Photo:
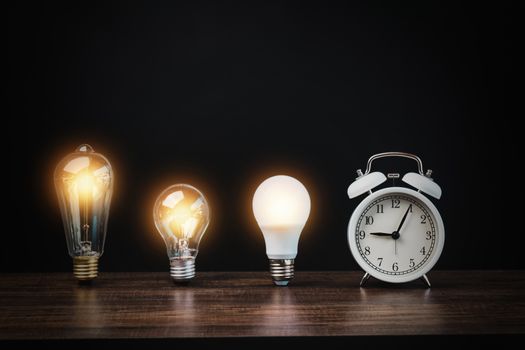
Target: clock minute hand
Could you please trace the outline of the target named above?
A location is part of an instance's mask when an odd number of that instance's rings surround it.
[[[411,206],[409,206],[404,215],[400,223],[398,229],[394,232],[397,232],[399,235],[401,228],[402,228],[404,223],[411,208]]]
[[[371,234],[369,235],[382,236],[386,236],[391,237],[392,235],[391,233],[377,232],[372,232],[368,234]]]

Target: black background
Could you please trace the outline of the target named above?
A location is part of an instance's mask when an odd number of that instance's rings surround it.
[[[296,269],[357,269],[346,244],[346,228],[350,215],[360,200],[349,200],[345,192],[359,168],[364,168],[369,155],[397,149],[418,154],[443,190],[443,198],[435,202],[447,226],[445,249],[436,269],[525,268],[525,260],[520,257],[523,239],[520,176],[516,168],[523,157],[519,153],[520,131],[509,119],[520,117],[515,100],[520,94],[520,61],[514,51],[524,43],[517,33],[518,9],[508,3],[494,6],[415,2],[411,4],[364,2],[354,5],[263,2],[216,3],[212,2],[138,3],[85,1],[65,5],[21,2],[7,11],[7,103],[4,126],[4,208],[0,271],[70,271],[71,267],[52,181],[54,166],[80,143],[88,143],[111,160],[117,177],[105,251],[101,264],[102,271],[146,271],[167,270],[168,262],[163,242],[154,228],[150,214],[156,195],[171,183],[188,182],[203,190],[212,204],[213,221],[203,241],[197,262],[199,270],[266,270],[267,264],[263,240],[251,212],[251,198],[258,184],[268,176],[282,173],[294,176],[304,183],[312,196],[312,213],[300,241]],[[402,160],[377,162],[377,170],[415,170],[415,163]]]

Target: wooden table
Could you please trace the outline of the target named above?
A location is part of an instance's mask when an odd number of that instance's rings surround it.
[[[201,272],[189,285],[174,285],[167,272],[157,273],[104,273],[91,285],[79,285],[70,274],[61,273],[39,274],[0,274],[0,341],[21,346],[33,341],[71,346],[75,341],[112,343],[137,340],[134,345],[157,341],[157,345],[177,342],[206,341],[247,342],[251,339],[263,340],[276,339],[283,341],[320,341],[320,345],[329,340],[368,342],[389,337],[399,340],[409,336],[439,337],[445,335],[525,335],[525,271],[434,271],[429,276],[433,285],[432,290],[417,282],[401,285],[387,285],[371,278],[365,288],[358,287],[362,272],[298,272],[289,287],[274,287],[266,272]],[[408,337],[413,340],[422,337]]]

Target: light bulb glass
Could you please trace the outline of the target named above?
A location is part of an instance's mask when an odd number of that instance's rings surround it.
[[[278,285],[286,285],[293,276],[293,262],[297,254],[298,241],[301,233],[309,216],[311,203],[308,192],[302,183],[292,177],[284,175],[279,175],[268,178],[260,184],[254,195],[252,204],[254,215],[264,237],[267,255],[270,260],[270,267],[274,281]]]
[[[170,271],[172,278],[176,281],[186,281],[194,277],[195,273],[195,261],[198,251],[200,242],[208,226],[210,219],[210,211],[208,203],[205,197],[199,190],[192,186],[185,184],[177,184],[169,187],[162,192],[158,197],[155,203],[153,211],[153,216],[156,228],[164,240],[167,249],[167,253],[170,260]]]
[[[68,250],[74,262],[74,274],[80,280],[90,280],[98,276],[98,259],[103,253],[113,187],[113,172],[109,161],[102,155],[95,152],[90,145],[81,145],[72,153],[63,158],[55,169],[54,180],[64,226]]]

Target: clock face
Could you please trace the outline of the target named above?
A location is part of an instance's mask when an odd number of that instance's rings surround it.
[[[394,191],[386,189],[374,193],[357,208],[351,220],[353,224],[349,226],[349,240],[352,252],[363,269],[378,278],[391,282],[405,282],[419,277],[433,266],[440,254],[443,246],[442,227],[442,222],[436,209],[429,201],[420,194],[410,190]]]

